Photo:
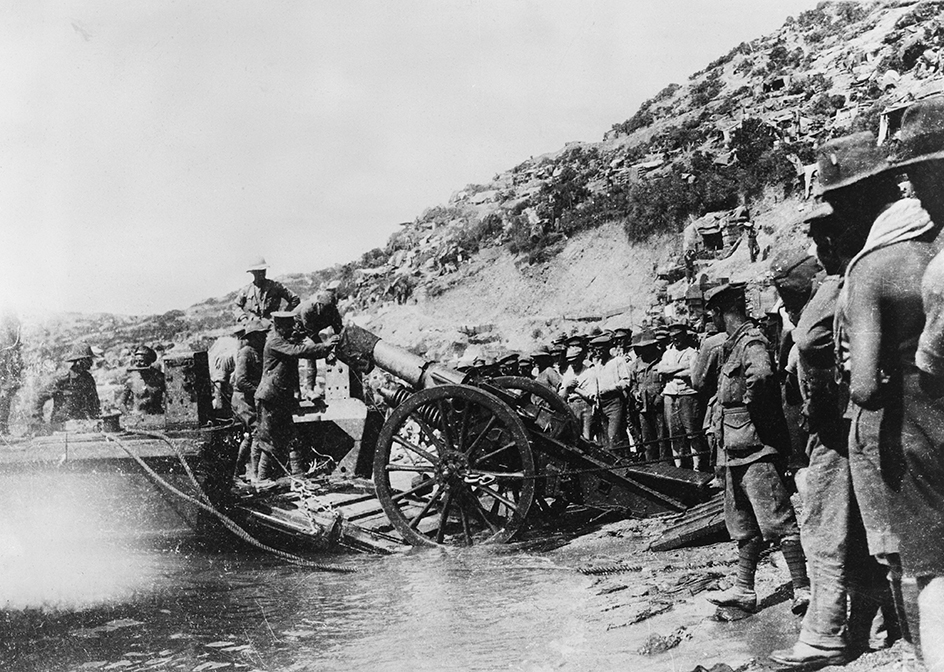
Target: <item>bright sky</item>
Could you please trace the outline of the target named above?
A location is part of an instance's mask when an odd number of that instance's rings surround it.
[[[4,2],[0,19],[0,303],[27,309],[156,313],[229,292],[251,280],[243,270],[253,255],[263,254],[272,266],[270,275],[309,271],[348,261],[385,242],[399,222],[409,221],[469,183],[481,182],[531,156],[556,150],[571,140],[596,141],[669,82],[685,83],[690,75],[741,42],[765,35],[820,0],[374,0],[255,2],[240,0]]]

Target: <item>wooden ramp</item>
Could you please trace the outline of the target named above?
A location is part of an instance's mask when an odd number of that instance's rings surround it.
[[[649,550],[656,551],[665,551],[683,547],[708,538],[727,534],[724,512],[724,493],[720,492],[704,503],[693,507],[677,518],[675,523],[666,529],[659,539],[650,544]]]
[[[391,526],[376,497],[371,482],[358,479],[331,481],[323,479],[281,479],[269,490],[257,491],[250,486],[240,485],[236,487],[237,502],[233,513],[245,522],[251,531],[264,531],[267,537],[276,537],[275,543],[319,549],[341,548],[362,552],[388,554],[404,551],[410,547]]]

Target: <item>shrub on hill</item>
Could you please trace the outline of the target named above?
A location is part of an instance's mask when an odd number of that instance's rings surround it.
[[[629,120],[619,123],[613,124],[612,129],[616,134],[628,135],[638,129],[647,127],[652,124],[655,118],[650,109],[651,107],[672,97],[681,86],[672,82],[652,98],[643,102],[635,114]]]

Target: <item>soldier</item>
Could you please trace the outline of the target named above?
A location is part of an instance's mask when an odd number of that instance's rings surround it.
[[[248,463],[250,480],[256,480],[259,457],[259,451],[253,440],[253,436],[257,423],[257,415],[255,394],[262,377],[263,363],[263,350],[266,340],[269,324],[262,321],[254,321],[247,324],[240,348],[236,357],[236,364],[233,379],[232,407],[234,416],[243,424],[244,430],[243,440],[240,444],[235,471],[237,479],[245,473]]]
[[[0,318],[0,434],[7,434],[9,430],[9,417],[14,397],[22,382],[21,376],[23,365],[21,351],[21,325],[19,319],[12,313],[4,312]]]
[[[518,375],[519,357],[518,353],[511,353],[499,359],[498,359],[496,363],[499,370],[499,374],[503,376],[514,376]]]
[[[267,480],[277,473],[284,472],[287,458],[291,458],[291,472],[298,472],[302,469],[294,452],[289,456],[289,445],[295,436],[293,415],[297,407],[296,394],[299,390],[298,358],[314,359],[324,357],[332,351],[338,340],[336,335],[326,343],[316,343],[308,338],[300,339],[295,336],[295,312],[277,311],[272,313],[273,327],[269,332],[263,350],[263,370],[261,379],[255,393],[257,413],[257,425],[254,439],[260,451],[258,470],[258,480]]]
[[[756,228],[752,222],[746,220],[742,225],[745,234],[746,234],[748,249],[751,263],[757,262],[756,261],[760,251],[757,238],[757,233]]]
[[[790,572],[794,590],[793,613],[804,614],[810,599],[809,585],[796,517],[791,503],[784,476],[784,468],[790,445],[782,410],[779,390],[764,336],[747,317],[743,285],[726,284],[712,289],[706,294],[706,305],[718,330],[727,332],[728,338],[724,345],[717,397],[722,417],[722,445],[725,452],[725,519],[729,534],[738,542],[739,558],[735,588],[708,598],[714,605],[735,607],[750,612],[755,611],[757,598],[754,583],[757,561],[766,541],[778,541]]]
[[[633,346],[637,357],[630,372],[630,392],[639,414],[640,434],[646,460],[672,459],[666,438],[667,433],[665,427],[662,393],[664,384],[657,368],[661,360],[661,354],[654,334],[648,330],[638,334]]]
[[[531,379],[535,376],[533,376],[534,362],[530,355],[521,355],[518,360],[518,367],[517,372],[515,375]]]
[[[122,390],[119,395],[118,404],[130,412],[147,415],[164,413],[164,396],[166,385],[164,374],[153,366],[157,359],[157,352],[148,346],[142,344],[136,348],[132,356],[131,366],[128,367],[128,377]]]
[[[592,368],[585,366],[585,353],[582,348],[575,346],[568,346],[565,356],[568,365],[562,376],[561,384],[558,392],[568,403],[579,421],[583,438],[591,440],[593,413],[596,400],[594,396],[595,390],[595,379]]]
[[[59,373],[50,381],[41,388],[34,403],[33,420],[42,423],[44,403],[52,398],[53,404],[50,420],[51,424],[61,423],[71,419],[88,419],[100,417],[100,404],[95,381],[90,372],[94,355],[92,349],[86,344],[77,344],[70,351],[65,359],[70,365],[68,369]]]
[[[339,336],[343,328],[342,318],[338,308],[340,281],[335,280],[328,283],[323,290],[310,297],[301,303],[297,311],[297,322],[301,332],[317,343],[321,340],[320,332],[329,328],[333,330],[335,336]],[[310,358],[303,385],[303,395],[323,410],[326,406],[323,392],[317,383],[317,365],[316,360]]]
[[[687,324],[677,323],[670,326],[671,345],[664,352],[657,369],[666,381],[663,390],[665,422],[669,432],[675,467],[683,467],[683,456],[693,454],[693,465],[696,470],[701,470],[705,462],[704,443],[701,433],[701,419],[698,406],[697,392],[691,384],[691,369],[697,355],[692,343]]]
[[[912,412],[927,412],[928,406],[922,401],[907,402],[914,369],[915,348],[925,320],[921,310],[920,281],[933,252],[934,224],[916,199],[902,199],[895,175],[870,133],[859,133],[824,145],[819,165],[823,196],[842,223],[843,234],[831,241],[837,253],[847,258],[844,285],[837,303],[837,346],[848,377],[851,422],[849,448],[849,461],[853,485],[865,528],[870,553],[887,567],[903,636],[917,642],[917,614],[907,613],[914,604],[915,581],[902,583],[900,516],[896,511],[906,470],[902,439],[913,431],[923,432],[916,440],[919,445],[933,440],[933,423],[924,430],[916,429]],[[911,597],[902,594],[906,586]]]
[[[606,446],[612,450],[626,445],[624,411],[624,395],[630,384],[630,378],[625,361],[612,355],[612,338],[607,335],[601,335],[591,340],[589,344],[597,360],[595,367],[596,388],[595,395],[605,427]]]
[[[827,273],[800,313],[796,306],[807,293],[812,266],[803,258],[780,268],[775,281],[796,324],[793,335],[798,356],[797,373],[803,405],[802,413],[810,433],[802,513],[801,540],[808,559],[812,584],[811,604],[803,622],[798,641],[792,648],[773,652],[770,658],[783,666],[808,669],[812,665],[842,664],[868,647],[871,625],[877,606],[886,602],[885,625],[890,638],[896,637],[897,623],[883,569],[869,554],[864,527],[855,491],[849,453],[850,420],[844,416],[849,388],[839,380],[835,357],[834,322],[844,271],[855,250],[843,240],[851,227],[836,216],[831,206],[824,204],[805,217],[820,263]],[[870,189],[867,179],[862,188]]]
[[[898,455],[900,472],[895,473],[898,496],[893,503],[893,529],[898,533],[901,563],[910,595],[906,596],[905,608],[917,606],[919,618],[917,628],[908,615],[910,633],[929,670],[944,670],[944,552],[944,402],[940,361],[942,336],[941,305],[941,255],[928,259],[941,248],[940,232],[944,223],[944,97],[938,96],[914,103],[903,115],[899,159],[893,170],[906,169],[916,196],[932,221],[929,229],[914,212],[908,226],[901,211],[894,226],[880,227],[881,220],[893,211],[891,207],[873,224],[868,240],[883,238],[884,246],[867,247],[848,271],[850,318],[861,314],[865,320],[850,327],[850,348],[857,343],[867,349],[851,353],[852,399],[865,407],[882,406],[883,449]],[[921,297],[928,320],[923,324],[915,304]],[[922,296],[916,298],[918,278],[922,284]],[[917,349],[913,340],[916,333],[920,334]]]
[[[285,310],[293,310],[299,305],[300,299],[295,293],[280,283],[266,277],[268,265],[263,257],[259,257],[247,270],[253,277],[253,281],[238,292],[234,302],[234,312],[237,322],[245,323],[254,319],[268,319],[273,311],[281,310],[281,304],[285,302]]]
[[[230,402],[233,390],[232,382],[233,374],[235,370],[236,356],[240,346],[240,340],[245,332],[245,324],[237,324],[233,329],[232,334],[219,337],[210,347],[208,351],[208,361],[212,391],[212,406],[220,417],[230,417],[231,413]]]
[[[535,378],[536,382],[542,383],[555,392],[559,389],[561,381],[561,374],[553,367],[554,354],[552,350],[548,350],[540,349],[531,354],[537,373]]]
[[[707,460],[714,468],[716,479],[712,484],[720,487],[724,472],[724,452],[720,446],[721,425],[720,420],[720,408],[717,402],[717,392],[723,352],[722,347],[729,335],[723,330],[708,336],[701,343],[692,368],[692,385],[706,401],[706,411],[702,426],[705,432],[706,443],[711,453]]]

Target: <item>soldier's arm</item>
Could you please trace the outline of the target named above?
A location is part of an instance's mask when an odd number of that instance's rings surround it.
[[[336,335],[337,333],[339,336],[343,328],[342,318],[338,309],[337,306],[332,306],[332,321],[331,325],[334,330]]]
[[[299,296],[293,291],[280,283],[279,285],[282,298],[287,305],[286,310],[293,310],[300,304],[301,300]]]
[[[96,418],[101,415],[100,402],[98,395],[97,388],[94,379],[91,374],[87,374],[88,376],[85,380],[85,385],[86,389],[84,392],[86,409],[90,418]]]
[[[745,346],[743,353],[743,365],[745,388],[743,403],[749,407],[756,401],[760,401],[761,390],[765,388],[770,378],[774,375],[767,350],[762,341],[753,341]]]
[[[922,298],[926,321],[920,338],[916,356],[916,364],[921,371],[935,378],[944,378],[944,255],[938,254],[928,265],[922,281]]]
[[[293,357],[309,359],[314,359],[323,358],[330,353],[334,345],[318,343],[309,338],[305,338],[299,343],[292,343],[288,341],[272,342],[267,345],[272,351],[286,357]]]
[[[866,264],[867,260],[863,260],[853,271],[848,287],[848,294],[845,312],[848,325],[848,333],[850,357],[850,394],[853,401],[863,408],[874,410],[882,407],[881,392],[881,341],[882,335],[880,287],[875,274],[869,273]]]
[[[659,373],[668,376],[676,375],[687,368],[684,364],[672,362],[667,358],[671,356],[667,350],[663,355],[662,358],[656,368]]]
[[[238,291],[234,300],[233,307],[233,314],[237,322],[243,322],[249,320],[249,315],[246,310],[247,295],[244,287]]]
[[[235,380],[234,386],[238,391],[247,395],[247,397],[254,397],[256,389],[256,381],[252,380],[250,373],[250,367],[249,356],[244,350],[240,350],[237,356],[234,381]]]
[[[33,407],[32,419],[37,420],[42,420],[43,416],[43,409],[46,402],[53,398],[61,383],[61,376],[56,376],[45,383],[37,392]]]
[[[126,409],[130,409],[133,396],[133,391],[132,393],[130,378],[129,378],[121,389],[117,392],[115,401],[117,405]]]

